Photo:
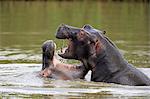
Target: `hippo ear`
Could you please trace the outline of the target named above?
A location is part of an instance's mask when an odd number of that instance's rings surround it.
[[[93,27],[91,25],[87,24],[86,23],[83,27],[83,29],[87,30],[88,29],[93,29]]]
[[[103,31],[103,34],[106,34],[106,31]]]
[[[99,54],[101,50],[102,46],[101,47],[101,43],[98,39],[95,44],[96,55],[97,54]]]

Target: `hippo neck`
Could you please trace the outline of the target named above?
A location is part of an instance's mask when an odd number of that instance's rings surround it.
[[[108,67],[111,72],[116,72],[117,71],[125,68],[129,66],[126,65],[128,65],[127,61],[123,58],[122,54],[120,53],[118,48],[107,38],[105,38],[101,40],[102,44],[104,45],[104,49],[103,50],[105,51],[103,51],[105,54],[105,62],[107,63]]]
[[[107,40],[108,39],[102,39],[101,42],[103,44],[104,48],[101,49],[101,54],[97,55],[96,56],[96,57],[93,56],[89,57],[89,58],[86,64],[88,64],[90,68],[94,68],[98,66],[103,68],[104,67],[106,68],[107,66],[108,71],[106,72],[113,73],[119,71],[127,67],[127,63],[128,64],[126,60],[124,60],[123,56],[121,54],[118,49],[112,42]]]

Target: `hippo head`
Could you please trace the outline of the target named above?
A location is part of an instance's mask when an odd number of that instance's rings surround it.
[[[48,40],[44,42],[42,46],[42,59],[43,57],[42,62],[42,70],[43,70],[53,64],[52,63],[53,58],[56,45],[55,44],[52,40]]]
[[[63,24],[59,26],[56,34],[56,38],[61,39],[67,39],[68,41],[68,46],[66,50],[65,49],[65,53],[61,54],[58,54],[62,57],[68,59],[78,59],[76,53],[76,48],[77,50],[75,39],[76,41],[76,37],[75,37],[78,32],[80,32],[80,28],[73,27],[68,25]]]
[[[67,39],[69,42],[68,47],[63,54],[59,54],[61,57],[69,59],[75,59],[80,60],[88,58],[90,56],[95,54],[100,45],[99,40],[99,35],[103,35],[104,32],[103,31],[99,31],[93,28],[92,26],[88,25],[84,25],[83,28],[78,28],[66,25],[65,26],[64,24],[59,26],[56,34],[56,38],[61,39]]]

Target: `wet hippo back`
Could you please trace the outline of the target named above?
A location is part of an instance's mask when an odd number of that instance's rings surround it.
[[[149,79],[144,73],[132,66],[130,67],[127,69],[126,69],[118,74],[117,74],[115,78],[115,75],[112,79],[112,83],[113,81],[117,83],[117,82],[122,83],[126,85],[128,84],[133,85],[141,86],[150,85],[150,80]]]

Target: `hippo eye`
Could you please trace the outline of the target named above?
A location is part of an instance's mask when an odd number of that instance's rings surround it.
[[[85,31],[81,29],[80,34],[80,36],[82,36],[86,33],[83,32]]]

